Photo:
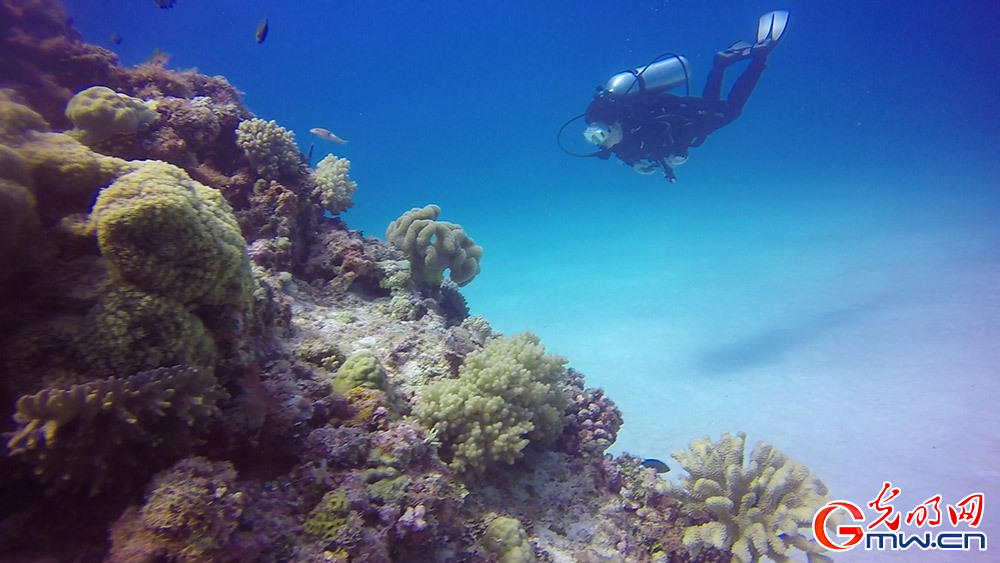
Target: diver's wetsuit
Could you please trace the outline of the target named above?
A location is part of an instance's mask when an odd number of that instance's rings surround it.
[[[672,167],[666,159],[673,156],[686,158],[690,147],[700,146],[709,134],[739,117],[745,104],[766,66],[766,58],[772,48],[752,48],[743,53],[724,51],[718,53],[706,84],[702,97],[677,96],[664,91],[643,91],[621,95],[599,92],[585,113],[586,123],[621,124],[622,140],[614,145],[600,150],[596,156],[606,160],[613,154],[632,167],[644,160],[662,168],[667,179],[672,182],[676,179]],[[751,56],[751,62],[735,83],[726,100],[720,100],[724,71],[732,64]]]

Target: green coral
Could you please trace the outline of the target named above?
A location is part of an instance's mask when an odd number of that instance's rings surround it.
[[[347,497],[343,492],[329,491],[323,497],[320,502],[311,512],[304,525],[304,530],[308,533],[319,537],[327,542],[336,540],[341,530],[349,524],[350,520],[351,509]]]
[[[93,208],[92,219],[102,256],[107,260],[113,280],[133,285],[148,292],[168,297],[182,303],[195,301],[212,304],[246,304],[253,285],[243,237],[232,210],[220,193],[193,180],[180,168],[160,161],[145,161],[101,191]]]
[[[375,357],[370,351],[361,351],[349,357],[336,372],[333,385],[333,389],[342,395],[351,389],[358,387],[382,390],[386,390],[386,373]]]
[[[397,504],[403,501],[406,496],[406,492],[411,483],[411,479],[402,473],[399,469],[386,465],[364,470],[363,476],[370,499],[377,504],[381,505],[388,504]]]
[[[554,441],[561,432],[564,424],[562,413],[569,400],[560,385],[564,372],[565,358],[545,353],[536,336],[530,333],[523,333],[510,338],[502,337],[489,341],[482,350],[468,354],[457,379],[437,382],[426,387],[414,408],[415,417],[442,443],[442,454],[454,470],[483,472],[492,462],[512,463],[522,455],[522,451],[529,443],[548,444]]]
[[[157,461],[185,453],[193,442],[191,435],[220,413],[215,403],[228,395],[218,387],[215,376],[209,371],[186,366],[150,370],[123,378],[111,377],[65,388],[47,388],[18,400],[13,418],[17,426],[7,442],[10,455],[21,458],[32,466],[36,475],[54,489],[88,488],[92,494],[109,486],[124,475],[141,475],[154,468]]]
[[[492,521],[486,529],[482,538],[482,542],[487,551],[496,556],[499,563],[530,563],[536,561],[535,552],[526,532],[517,519],[505,516],[499,516]]]
[[[336,157],[332,154],[329,154],[317,164],[316,169],[312,174],[312,178],[316,187],[314,192],[325,210],[335,216],[353,206],[352,196],[356,190],[357,184],[349,179],[350,161]]]
[[[103,86],[94,86],[79,92],[71,98],[66,107],[65,113],[75,127],[71,133],[86,144],[93,144],[117,135],[129,135],[147,127],[158,118],[155,102],[148,102],[122,94]]]
[[[236,133],[238,146],[243,149],[255,171],[265,180],[277,180],[283,177],[295,175],[303,166],[293,133],[280,126],[274,121],[266,121],[256,117],[239,123]]]
[[[826,486],[801,463],[789,459],[765,442],[756,444],[745,465],[745,433],[724,433],[720,441],[713,444],[709,437],[693,441],[689,450],[677,450],[671,455],[691,476],[680,478],[680,486],[672,486],[671,493],[697,518],[711,518],[711,521],[686,528],[683,538],[686,547],[696,553],[706,546],[729,552],[734,563],[756,562],[764,558],[779,562],[792,561],[789,552],[794,548],[806,553],[810,562],[828,562],[829,558],[821,554],[823,548],[806,537],[814,515],[830,499]]]
[[[479,261],[482,257],[483,251],[464,231],[460,225],[436,220],[441,212],[437,205],[429,205],[422,208],[414,208],[404,214],[388,226],[385,239],[393,246],[403,251],[410,263],[412,276],[415,281],[439,285],[443,278],[444,269],[448,269],[450,279],[460,286],[468,284],[480,271]]]

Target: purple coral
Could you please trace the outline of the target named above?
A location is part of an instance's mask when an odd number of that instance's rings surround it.
[[[329,467],[357,467],[367,456],[369,445],[369,435],[364,430],[354,427],[344,427],[334,428],[324,427],[312,431],[305,440],[305,456],[315,461],[325,462]]]
[[[237,527],[246,502],[245,496],[236,485],[236,472],[229,462],[214,462],[197,457],[182,460],[169,469],[155,477],[149,488],[145,504],[140,508],[127,510],[111,528],[112,547],[108,560],[114,563],[147,560],[206,561],[217,560]]]
[[[603,389],[595,388],[575,389],[572,395],[572,401],[565,411],[566,421],[563,432],[557,443],[557,449],[570,454],[591,456],[600,455],[617,439],[617,434],[623,423],[621,412],[614,403],[604,393]],[[570,368],[571,376],[579,374]]]

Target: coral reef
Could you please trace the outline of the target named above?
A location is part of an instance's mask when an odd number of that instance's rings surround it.
[[[715,444],[708,437],[691,442],[690,450],[677,450],[671,454],[690,476],[681,478],[680,485],[672,493],[683,502],[689,512],[697,517],[709,517],[711,521],[691,526],[684,532],[683,543],[695,553],[705,545],[731,553],[733,562],[747,563],[765,558],[775,561],[788,561],[790,550],[797,549],[806,553],[810,562],[828,562],[829,558],[821,554],[825,550],[805,536],[815,514],[829,499],[827,487],[812,475],[805,466],[788,458],[766,443],[757,443],[747,459],[745,452],[745,433],[725,434]]]
[[[498,338],[487,343],[482,350],[467,355],[457,379],[438,382],[426,387],[414,408],[414,414],[443,444],[442,457],[457,471],[483,471],[494,462],[513,463],[522,455],[522,450],[531,442],[541,445],[552,443],[563,429],[562,411],[568,401],[560,385],[564,371],[565,358],[545,353],[537,337],[528,332],[509,338]]]
[[[391,245],[403,251],[410,263],[413,280],[435,285],[441,284],[445,268],[449,270],[449,278],[461,287],[469,283],[480,271],[479,262],[482,257],[483,252],[459,225],[436,220],[440,214],[440,208],[435,205],[429,205],[422,208],[415,208],[405,213],[389,225],[386,232],[386,239]]]
[[[822,490],[802,468],[769,449],[754,450],[750,467],[742,468],[742,444],[728,443],[725,458],[740,464],[723,475],[695,468],[714,466],[707,443],[681,463],[692,473],[693,492],[673,486],[628,454],[615,459],[605,453],[623,423],[614,403],[529,333],[506,337],[470,311],[459,289],[477,276],[482,252],[458,225],[439,221],[436,205],[410,211],[388,228],[387,243],[352,230],[340,218],[355,190],[346,160],[327,156],[313,172],[303,163],[290,132],[251,113],[225,78],[169,69],[162,51],[134,69],[121,66],[113,53],[82,41],[55,0],[0,0],[0,410],[0,559],[7,561],[344,561],[605,561],[699,563],[780,555],[793,547],[821,557],[802,536],[800,522]],[[767,538],[766,552],[758,529],[766,525],[787,526]],[[759,496],[730,505],[742,486]],[[724,478],[754,474],[753,485]]]

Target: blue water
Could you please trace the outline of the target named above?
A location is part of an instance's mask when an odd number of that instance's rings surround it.
[[[296,132],[300,144],[349,158],[359,189],[345,218],[352,227],[382,238],[386,224],[411,207],[438,203],[444,220],[460,223],[485,250],[481,275],[463,290],[472,309],[505,333],[531,329],[621,405],[627,423],[614,450],[661,458],[701,436],[742,429],[806,463],[839,497],[865,505],[888,479],[904,490],[898,509],[907,510],[938,492],[950,503],[977,489],[995,500],[1000,492],[1000,219],[1000,74],[999,5],[993,2],[863,1],[503,2],[292,2],[179,0],[171,11],[142,0],[66,1],[84,39],[114,49],[129,66],[145,60],[157,47],[171,54],[170,67],[224,75],[242,91],[251,110]],[[692,91],[700,92],[716,49],[753,37],[758,16],[779,7],[791,11],[789,29],[739,120],[716,132],[679,169],[675,185],[608,161],[567,157],[554,142],[559,125],[586,109],[596,86],[618,71],[643,64],[665,50],[684,54],[693,66]],[[307,133],[310,127],[326,127],[351,143],[325,146]],[[896,560],[958,561],[944,553],[909,551]],[[1000,542],[999,517],[988,499],[984,527]],[[254,43],[254,28],[266,15],[271,30],[264,44]],[[837,560],[882,561],[890,556],[855,552]],[[975,551],[961,561],[988,561]]]

